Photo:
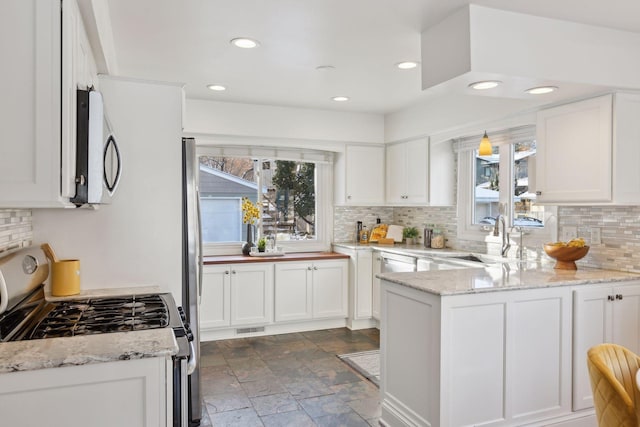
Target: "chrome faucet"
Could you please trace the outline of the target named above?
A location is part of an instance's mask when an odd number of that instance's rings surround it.
[[[507,257],[507,254],[510,247],[509,235],[506,231],[506,222],[503,215],[498,214],[496,218],[493,232],[493,236],[499,236],[500,234],[499,225],[501,221],[502,225],[502,238],[501,257]]]

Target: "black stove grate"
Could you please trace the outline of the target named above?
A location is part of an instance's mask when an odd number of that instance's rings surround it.
[[[36,339],[97,334],[103,333],[124,332],[168,327],[169,321],[169,313],[166,303],[159,295],[139,295],[138,296],[111,298],[101,298],[82,300],[57,302],[52,305],[50,310],[31,333],[28,339]]]

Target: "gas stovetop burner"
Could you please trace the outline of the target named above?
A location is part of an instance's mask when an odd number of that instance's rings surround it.
[[[28,339],[36,339],[56,337],[64,337],[116,332],[123,332],[167,327],[169,323],[169,312],[165,301],[158,295],[143,295],[121,298],[102,298],[73,301],[65,301],[51,304],[47,313],[30,335]]]

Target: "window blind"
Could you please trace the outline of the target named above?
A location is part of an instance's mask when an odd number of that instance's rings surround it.
[[[284,148],[279,148],[255,146],[197,146],[197,154],[201,156],[222,157],[236,157],[265,158],[277,160],[300,161],[314,163],[333,163],[334,153],[308,149]]]

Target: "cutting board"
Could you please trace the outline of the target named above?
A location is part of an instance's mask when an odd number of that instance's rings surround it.
[[[402,242],[403,238],[403,226],[395,225],[389,225],[386,236],[386,238],[391,239],[392,239],[396,242]]]

